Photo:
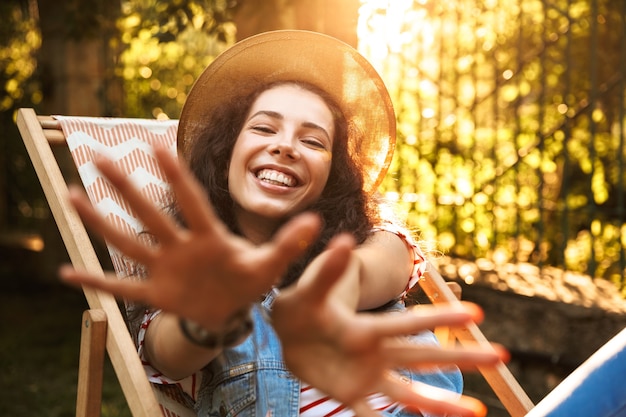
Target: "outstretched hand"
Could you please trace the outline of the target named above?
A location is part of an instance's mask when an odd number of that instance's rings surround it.
[[[434,346],[421,346],[409,343],[402,337],[438,326],[458,326],[481,319],[483,313],[476,305],[464,303],[462,307],[446,307],[424,306],[399,313],[378,314],[356,313],[341,303],[333,302],[329,294],[347,265],[354,243],[350,237],[343,235],[333,240],[328,247],[329,254],[315,279],[283,290],[273,306],[273,324],[281,340],[286,364],[296,376],[351,408],[360,417],[378,416],[367,404],[366,397],[374,392],[382,393],[411,409],[461,416],[480,416],[486,413],[484,405],[475,399],[416,382],[409,384],[395,373],[393,369],[406,368],[427,371],[438,365],[468,367],[496,365],[502,355],[490,347],[470,349],[444,349]]]
[[[155,148],[155,155],[170,183],[188,228],[183,228],[161,209],[141,195],[128,178],[110,160],[98,158],[95,163],[99,170],[123,196],[158,243],[149,244],[119,231],[96,211],[82,191],[71,189],[69,197],[83,221],[94,231],[98,233],[121,252],[144,266],[148,272],[148,280],[121,280],[111,274],[107,277],[97,276],[65,266],[60,271],[62,278],[68,283],[85,285],[109,292],[118,297],[147,304],[195,321],[207,328],[220,328],[232,313],[258,300],[260,295],[268,291],[284,273],[290,263],[304,252],[309,243],[317,237],[320,222],[316,215],[306,214],[297,217],[283,227],[270,242],[257,246],[231,233],[215,214],[204,192],[185,165],[177,161],[166,148]]]

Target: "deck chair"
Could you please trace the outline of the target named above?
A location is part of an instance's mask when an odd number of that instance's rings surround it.
[[[77,267],[101,274],[102,269],[84,226],[66,198],[68,192],[66,183],[52,152],[51,145],[68,145],[82,177],[88,178],[94,172],[89,162],[94,150],[100,150],[121,142],[132,157],[124,158],[124,169],[143,184],[141,190],[157,200],[167,185],[149,155],[149,144],[155,140],[164,141],[175,151],[176,121],[161,122],[138,119],[72,118],[39,116],[31,109],[19,109],[17,116],[17,124],[50,206],[73,264]],[[116,300],[110,295],[85,288],[84,292],[90,308],[84,315],[79,370],[79,385],[77,403],[77,416],[99,416],[102,363],[105,346],[133,416],[153,416],[158,415],[186,417],[192,415],[188,409],[181,409],[180,392],[153,386],[149,383]],[[534,405],[504,364],[500,363],[497,367],[478,369],[512,417],[523,417]],[[459,303],[459,297],[430,263],[419,284],[433,303]],[[105,189],[104,180],[88,179],[85,187],[93,203],[101,210],[125,206],[112,189]],[[465,328],[452,330],[451,334],[462,344],[489,343],[478,327],[472,324]],[[106,214],[122,227],[137,231],[138,223],[129,211]],[[109,249],[116,272],[123,275],[127,272],[127,264],[113,249]],[[140,176],[148,179],[138,180]]]
[[[72,262],[74,266],[95,273],[103,273],[99,259],[82,222],[67,200],[68,188],[51,146],[65,146],[69,148],[90,200],[121,229],[139,231],[140,224],[116,194],[96,173],[91,162],[96,152],[110,152],[115,147],[117,156],[123,155],[125,172],[144,181],[143,192],[156,199],[167,187],[162,175],[148,155],[150,144],[159,141],[170,144],[175,149],[177,121],[161,122],[145,120],[72,118],[66,119],[39,116],[31,109],[19,109],[17,116],[17,124]],[[133,416],[191,417],[195,415],[189,407],[182,391],[176,386],[150,384],[117,301],[111,295],[84,287],[84,293],[90,309],[83,313],[81,337],[76,415],[82,417],[100,416],[103,367],[105,349],[112,364],[131,412]],[[108,249],[117,275],[127,275],[129,264],[112,248]]]

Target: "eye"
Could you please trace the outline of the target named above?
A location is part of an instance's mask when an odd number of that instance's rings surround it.
[[[305,137],[300,140],[306,145],[316,149],[327,150],[327,147],[325,143],[319,139],[312,137]]]
[[[265,125],[255,125],[257,126],[252,126],[251,129],[256,132],[263,134],[274,134],[276,133],[275,129]]]

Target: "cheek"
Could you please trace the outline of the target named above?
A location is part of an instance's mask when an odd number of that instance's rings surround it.
[[[326,186],[330,178],[331,171],[331,167],[332,167],[330,159],[327,159],[324,164],[320,164],[319,171],[318,169],[319,177],[319,182],[320,194]]]
[[[225,177],[229,192],[233,197],[241,186],[245,173],[242,171],[244,166],[241,160],[239,159],[237,154],[234,151],[230,160],[226,167]]]
[[[237,171],[241,171],[245,165],[244,160],[244,156],[243,151],[241,146],[238,146],[238,141],[233,148],[233,149],[228,162],[226,165],[227,175],[229,178],[233,175],[239,175],[241,174]]]

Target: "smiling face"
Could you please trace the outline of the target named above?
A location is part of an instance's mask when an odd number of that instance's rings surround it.
[[[334,134],[334,120],[332,112],[320,96],[296,84],[283,84],[271,88],[260,94],[251,107],[233,149],[228,171],[228,187],[236,208],[235,218],[242,232],[249,237],[260,234],[255,240],[264,240],[286,218],[305,210],[320,197],[330,174]]]

